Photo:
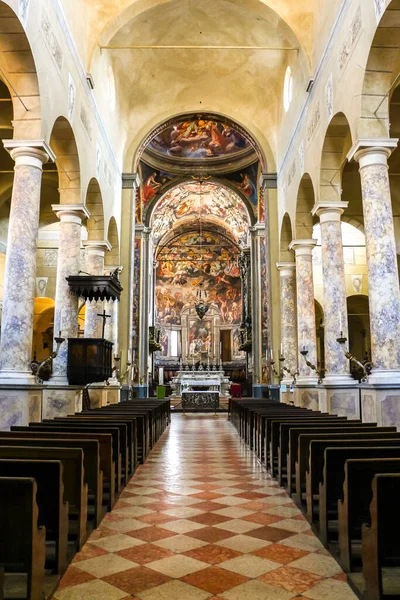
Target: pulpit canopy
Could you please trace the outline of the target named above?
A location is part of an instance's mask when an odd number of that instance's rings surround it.
[[[123,289],[116,275],[101,276],[81,275],[67,277],[66,279],[72,294],[76,296],[85,298],[87,300],[103,301],[104,300],[120,300],[120,296]]]

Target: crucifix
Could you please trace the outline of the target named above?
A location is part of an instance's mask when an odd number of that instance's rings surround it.
[[[107,318],[111,318],[111,315],[106,314],[106,310],[104,309],[102,314],[97,314],[97,316],[102,318],[103,322],[102,327],[102,337],[104,340],[105,331],[105,327]]]

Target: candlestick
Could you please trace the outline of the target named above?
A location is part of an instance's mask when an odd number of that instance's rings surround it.
[[[270,358],[272,362],[274,359],[273,353],[273,349],[271,346],[270,351]]]
[[[283,356],[283,344],[281,341],[280,348],[280,355]]]
[[[340,311],[339,316],[339,329],[341,333],[343,331],[342,324],[342,315]]]

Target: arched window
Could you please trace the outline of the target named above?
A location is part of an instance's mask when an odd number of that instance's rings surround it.
[[[292,72],[290,66],[288,66],[286,71],[284,85],[284,94],[283,99],[285,112],[288,111],[293,98],[293,79]]]

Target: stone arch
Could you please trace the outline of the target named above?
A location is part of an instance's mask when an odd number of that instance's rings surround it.
[[[312,236],[314,221],[311,211],[315,204],[315,195],[313,183],[309,174],[307,173],[303,175],[300,183],[297,197],[296,214],[295,237],[297,239],[312,239]]]
[[[53,180],[49,177],[47,171],[55,173],[51,165],[44,166],[44,177],[43,181],[44,185],[51,183],[54,188],[54,179],[55,177],[59,195],[58,202],[62,204],[81,204],[81,179],[80,160],[75,136],[71,125],[65,117],[61,116],[55,120],[50,138],[50,145],[56,156],[56,162],[57,172]]]
[[[329,125],[326,133],[322,150],[320,181],[320,200],[324,202],[337,202],[341,200],[342,190],[342,172],[347,162],[347,154],[352,146],[352,137],[349,123],[346,117],[343,113],[337,113],[332,119]]]
[[[39,84],[35,62],[29,41],[18,17],[11,7],[4,2],[0,0],[0,28],[1,32],[0,49],[0,65],[1,77],[9,89],[13,104],[14,112],[14,139],[41,139],[41,105]]]
[[[105,232],[104,211],[102,193],[97,179],[92,178],[88,186],[86,196],[86,207],[90,213],[90,217],[87,222],[88,240],[105,241]]]
[[[105,261],[106,266],[110,266],[115,267],[120,265],[120,258],[119,237],[117,225],[115,218],[112,216],[108,224],[108,228],[107,239],[111,246],[111,250],[106,254]]]
[[[293,252],[289,250],[289,245],[293,239],[293,233],[291,219],[288,213],[285,213],[282,222],[280,234],[280,261],[285,262],[292,262],[294,257],[293,256]]]
[[[400,0],[391,0],[380,21],[372,43],[366,67],[362,94],[361,121],[359,137],[370,138],[388,137],[390,127],[389,116],[389,110],[390,100],[393,90],[400,79]]]

